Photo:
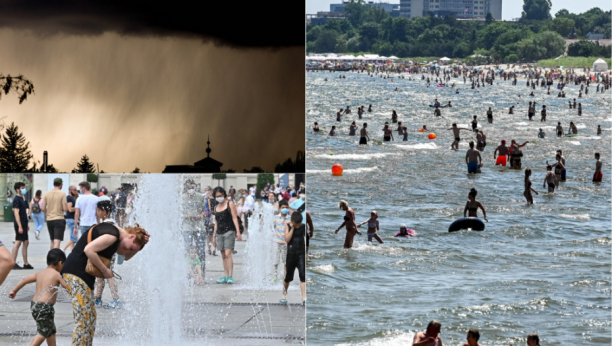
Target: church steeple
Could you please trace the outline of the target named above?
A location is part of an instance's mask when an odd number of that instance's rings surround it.
[[[207,158],[211,157],[210,156],[211,149],[210,148],[210,143],[209,136],[208,134],[208,139],[207,143],[208,147],[206,150],[207,154]]]

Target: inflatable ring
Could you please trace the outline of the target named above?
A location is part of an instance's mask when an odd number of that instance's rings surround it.
[[[465,229],[470,229],[474,231],[482,231],[485,229],[485,225],[483,221],[476,217],[469,217],[465,218],[461,218],[454,221],[449,227],[448,232],[454,232]]]
[[[427,130],[421,129],[417,130],[420,132],[424,132]]]

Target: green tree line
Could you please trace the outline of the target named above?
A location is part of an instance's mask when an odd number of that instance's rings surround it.
[[[309,24],[307,28],[307,52],[318,53],[347,53],[370,52],[386,56],[394,55],[399,57],[444,56],[461,59],[476,54],[491,56],[495,61],[512,62],[524,60],[530,61],[557,57],[565,53],[565,40],[572,32],[580,39],[585,39],[587,33],[603,33],[605,38],[610,38],[611,28],[611,11],[605,12],[598,8],[593,8],[583,14],[572,14],[564,9],[557,12],[553,19],[550,13],[551,4],[550,0],[524,0],[522,18],[517,22],[495,21],[489,12],[485,21],[465,20],[457,20],[451,16],[441,17],[427,16],[411,18],[400,17],[394,18],[386,11],[353,0],[344,7],[344,19],[330,19],[323,25]],[[572,54],[587,54],[610,58],[610,49],[582,42],[581,47],[588,46],[588,48],[570,50]]]

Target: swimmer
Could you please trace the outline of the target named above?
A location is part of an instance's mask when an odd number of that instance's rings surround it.
[[[462,346],[481,346],[478,342],[478,341],[480,337],[479,331],[476,329],[470,329],[467,334],[467,343],[466,343]]]
[[[493,122],[493,115],[491,107],[490,106],[487,112],[487,119],[490,124],[494,123]]]
[[[509,152],[509,150],[507,146],[506,145],[506,140],[502,139],[500,145],[495,149],[494,154],[494,159],[496,159],[496,155],[499,151],[499,156],[496,161],[496,165],[499,165],[506,166],[507,160],[507,156]]]
[[[359,144],[362,145],[367,145],[368,141],[370,140],[368,134],[367,127],[367,123],[364,123],[362,128],[360,131],[360,140]]]
[[[513,109],[516,107],[514,105],[509,108],[509,113],[507,114],[514,114],[513,111]]]
[[[560,122],[558,122],[558,124],[556,128],[557,134],[557,136],[558,138],[563,136],[563,129]]]
[[[398,122],[398,127],[396,131],[398,131],[398,136],[404,135],[403,134],[403,130],[404,126],[402,126],[402,122]]]
[[[449,108],[452,107],[451,101],[448,101],[448,104],[443,107],[445,107]]]
[[[529,104],[528,113],[529,120],[532,120],[532,118],[535,114],[535,102],[532,103],[530,100]]]
[[[407,126],[403,126],[403,141],[407,141],[408,139],[408,137]]]
[[[565,167],[566,163],[565,158],[562,153],[562,150],[557,150],[557,154],[561,156],[561,161],[564,167],[564,168],[561,174],[561,181],[565,181],[566,179],[566,171]]]
[[[602,174],[601,170],[602,166],[602,162],[600,158],[600,154],[599,153],[595,153],[594,155],[596,160],[596,164],[595,171],[593,177],[593,182],[601,182],[602,180]]]
[[[332,128],[329,133],[329,136],[334,136],[336,135],[336,131],[335,133],[336,126],[332,126]]]
[[[578,115],[581,116],[582,114],[582,106],[580,102],[578,105]]]
[[[351,114],[350,106],[347,105],[347,106],[344,112],[346,114]]]
[[[546,106],[544,105],[542,106],[541,115],[541,122],[545,122],[546,120]]]
[[[315,122],[314,125],[313,131],[315,132],[319,132],[320,129],[319,128],[318,122]]]
[[[371,213],[371,217],[367,220],[357,225],[357,228],[364,224],[368,223],[368,229],[367,234],[368,238],[368,242],[372,242],[372,238],[376,239],[381,245],[383,242],[382,238],[378,235],[377,231],[379,231],[380,230],[377,212],[374,209]]]
[[[388,124],[385,124],[383,131],[384,132],[383,141],[389,141],[393,140],[394,141],[393,135],[392,132],[394,132],[390,129]]]
[[[356,134],[357,127],[355,121],[353,121],[350,126],[349,131],[349,136],[355,136]]]
[[[484,207],[480,202],[475,199],[477,194],[477,190],[475,188],[471,188],[471,189],[468,195],[468,200],[465,206],[464,211],[464,217],[466,217],[466,212],[468,217],[477,217],[477,211],[479,207],[482,210],[485,221],[488,222],[487,216],[486,215],[486,211]]]
[[[479,151],[474,149],[474,142],[470,140],[469,145],[470,149],[467,150],[465,158],[466,163],[468,167],[468,173],[479,173],[479,169],[478,169],[482,161],[482,159]]]
[[[597,135],[601,135],[602,133],[602,131],[600,125],[598,125],[597,128]]]
[[[459,89],[457,89],[455,93],[458,94],[459,94]]]
[[[475,116],[474,114],[473,119],[471,123],[472,125],[472,130],[476,130],[478,125],[477,118],[476,114]]]
[[[549,166],[554,167],[554,172],[556,181],[555,182],[557,187],[559,186],[559,182],[561,181],[562,172],[565,168],[565,167],[562,162],[560,154],[557,154],[556,157],[557,162]],[[548,161],[547,160],[547,165],[549,165]]]
[[[354,221],[355,219],[355,215],[353,209],[348,207],[348,202],[341,200],[338,205],[340,209],[344,210],[346,212],[344,217],[344,221],[340,227],[335,231],[336,235],[342,227],[346,226],[347,233],[345,239],[344,248],[352,248],[353,240],[355,234],[361,235],[361,232],[358,230]]]
[[[511,145],[508,149],[510,158],[510,166],[514,168],[521,168],[521,158],[523,157],[523,153],[521,152],[520,148],[525,146],[525,145],[530,142],[527,141],[520,145],[514,140],[511,140]]]
[[[536,334],[529,334],[527,338],[527,346],[540,346],[539,341],[539,336]]]
[[[433,320],[428,324],[426,331],[417,332],[414,337],[412,346],[442,346],[442,340],[439,336],[441,329],[441,323],[437,321]]]
[[[542,128],[539,129],[538,137],[544,139],[545,137],[545,133],[544,133]]]
[[[401,223],[399,232],[398,232],[393,236],[396,237],[408,237],[417,236],[417,235],[416,231],[407,229],[406,225]]]
[[[451,149],[458,149],[458,145],[460,140],[460,130],[471,130],[467,128],[458,128],[456,123],[453,123],[451,127],[446,130],[452,130],[455,137],[455,139],[452,144],[451,147]]]
[[[574,123],[572,122],[570,122],[570,127],[569,125],[572,134],[578,134],[578,130]]]
[[[524,195],[526,199],[528,204],[533,204],[533,198],[531,193],[532,191],[539,195],[539,193],[530,186],[532,186],[532,182],[530,181],[530,177],[532,173],[531,169],[527,168],[525,171],[524,185],[525,188]]]
[[[576,98],[574,98],[573,101],[573,108],[576,109]]]
[[[393,110],[392,113],[392,123],[397,123],[398,116],[395,110]]]
[[[423,126],[422,130],[427,131],[428,131],[428,128],[427,130],[426,125],[423,125]]]
[[[342,113],[340,113],[344,110],[341,109],[341,110],[337,112],[337,117],[336,121],[340,122],[341,121]]]
[[[435,108],[434,112],[434,116],[441,116],[441,112],[438,105],[436,105]]]
[[[372,112],[372,106],[370,103],[368,110],[369,113]]]

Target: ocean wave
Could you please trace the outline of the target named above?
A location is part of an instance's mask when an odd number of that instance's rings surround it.
[[[569,218],[579,220],[589,220],[590,218],[589,214],[579,214],[575,215],[563,214],[558,215],[565,218]]]
[[[327,154],[315,155],[315,157],[320,158],[330,159],[347,160],[366,160],[374,158],[382,158],[391,155],[398,155],[394,153],[372,153],[370,154]]]
[[[382,336],[371,340],[358,343],[349,343],[335,344],[341,346],[383,346],[381,345],[390,346],[396,346],[411,345],[413,341],[415,333],[409,332],[394,330],[390,331],[384,331]]]
[[[439,147],[434,143],[419,143],[417,144],[409,144],[407,145],[395,144],[395,146],[402,149],[413,150],[433,149],[437,149]]]
[[[316,271],[321,273],[330,274],[334,272],[334,266],[331,264],[327,264],[329,265],[322,265],[313,267],[308,270]]]
[[[371,172],[379,170],[380,169],[376,166],[372,167],[365,167],[353,169],[344,169],[342,174],[350,174],[367,172]],[[326,173],[331,174],[331,167],[330,169],[320,170],[311,170],[307,169],[305,173],[312,174],[324,174]]]
[[[582,144],[578,141],[567,141],[570,143],[574,145],[580,145]]]

